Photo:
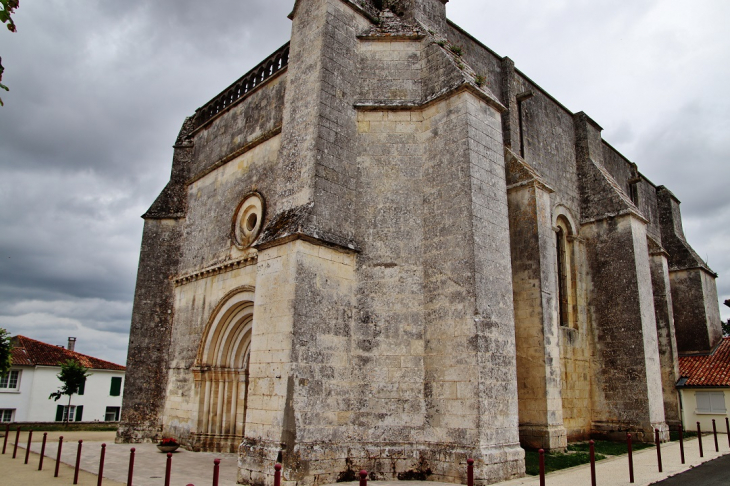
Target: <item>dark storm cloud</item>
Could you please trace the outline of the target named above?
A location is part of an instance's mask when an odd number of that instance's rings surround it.
[[[0,112],[0,228],[0,327],[60,345],[70,334],[79,337],[78,351],[124,363],[142,224],[141,216],[168,179],[173,142],[185,117],[289,39],[290,22],[286,17],[292,2],[218,0],[203,3],[184,0],[115,2],[57,1],[23,3],[16,13],[17,34],[3,33],[1,54],[7,69],[3,80],[12,90],[3,96],[6,105]]]
[[[6,69],[3,82],[11,87],[0,114],[0,326],[58,345],[69,336],[79,337],[77,350],[124,363],[142,225],[139,216],[149,207],[169,176],[172,147],[183,119],[288,40],[293,0],[157,0],[153,1],[49,0],[41,2],[22,2],[15,18],[19,33],[0,32],[0,54]],[[722,277],[718,282],[721,298],[730,298],[730,254],[727,250],[730,204],[724,196],[728,180],[728,127],[730,100],[722,94],[730,81],[730,69],[724,59],[730,50],[725,22],[730,15],[730,6],[721,1],[642,0],[631,2],[565,0],[496,2],[453,0],[447,6],[449,17],[500,54],[512,57],[520,68],[573,111],[584,110],[606,129],[603,135],[656,183],[669,186],[683,202],[686,232],[699,252]]]

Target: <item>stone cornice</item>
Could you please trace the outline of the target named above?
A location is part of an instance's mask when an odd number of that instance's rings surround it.
[[[179,276],[172,279],[174,286],[180,286],[202,279],[232,271],[238,269],[257,264],[258,256],[256,253],[252,253],[240,259],[225,262],[197,271]]]

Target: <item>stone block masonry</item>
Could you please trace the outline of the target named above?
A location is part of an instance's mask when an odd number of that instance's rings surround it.
[[[655,429],[665,434],[679,419],[675,389],[678,354],[711,352],[717,339],[715,274],[698,258],[683,235],[677,198],[639,174],[638,168],[602,139],[600,126],[583,113],[571,113],[519,71],[511,60],[496,55],[445,18],[446,0],[296,0],[292,14],[292,39],[187,119],[175,145],[171,180],[147,214],[130,339],[129,369],[119,442],[151,441],[173,434],[190,450],[238,452],[238,482],[260,486],[273,484],[274,463],[283,464],[283,479],[292,485],[305,486],[355,480],[360,469],[368,469],[371,479],[465,482],[467,457],[475,458],[475,483],[485,485],[524,475],[524,449],[564,450],[569,441],[634,433],[639,440],[651,440]]]

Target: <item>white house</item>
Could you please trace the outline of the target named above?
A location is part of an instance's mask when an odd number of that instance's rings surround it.
[[[68,350],[62,346],[51,345],[19,335],[12,338],[12,368],[8,375],[0,380],[0,422],[42,422],[63,421],[67,415],[71,421],[118,421],[120,417],[125,372],[126,367],[78,353],[74,351],[75,338],[69,338]],[[62,397],[58,402],[48,398],[50,394],[58,390],[63,385],[57,377],[60,370],[60,364],[70,359],[75,360],[85,367],[89,368],[89,375],[79,394],[72,395],[71,406],[68,405],[68,397]]]
[[[698,356],[680,356],[679,365],[681,378],[677,384],[680,395],[683,427],[688,430],[696,430],[696,425],[699,421],[703,432],[712,432],[712,422],[714,418],[718,432],[726,432],[726,417],[730,417],[727,410],[730,403],[730,337],[725,337],[721,343],[711,354]]]

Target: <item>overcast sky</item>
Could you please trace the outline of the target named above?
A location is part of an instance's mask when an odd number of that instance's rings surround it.
[[[23,0],[15,18],[18,34],[0,28],[0,55],[6,69],[3,81],[12,91],[0,93],[6,107],[0,108],[0,328],[55,344],[64,344],[68,336],[78,337],[77,351],[124,364],[144,213],[169,178],[173,144],[183,119],[289,39],[291,24],[287,17],[294,0],[125,0]],[[604,128],[604,138],[640,167],[652,182],[668,186],[682,202],[685,230],[696,250],[720,276],[718,288],[722,300],[730,298],[730,201],[727,194],[730,177],[730,35],[730,3],[726,0],[511,0],[452,0],[447,6],[447,16],[499,54],[511,57],[519,68],[574,112],[585,111]],[[730,310],[722,305],[723,318],[730,318]]]

